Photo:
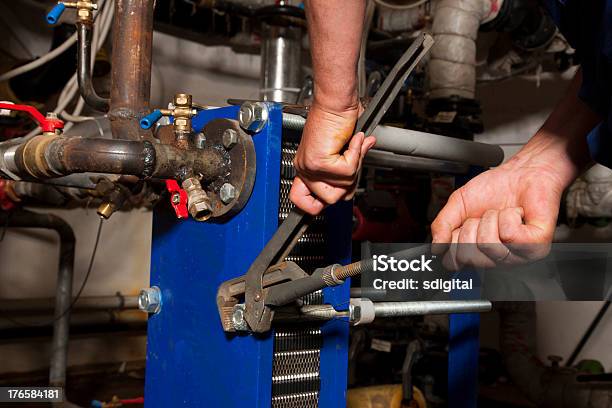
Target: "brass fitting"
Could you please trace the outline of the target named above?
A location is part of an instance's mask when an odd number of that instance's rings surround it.
[[[192,117],[196,115],[197,111],[194,107],[191,94],[178,93],[173,97],[173,102],[168,109],[158,109],[163,116],[173,116],[174,118],[173,126],[175,135],[176,142],[182,147],[188,143],[189,136],[192,131]]]
[[[110,217],[115,211],[114,205],[110,202],[104,202],[99,206],[96,213],[105,219],[109,219]]]
[[[98,5],[90,0],[81,0],[74,2],[60,2],[67,8],[75,8],[77,12],[77,20],[82,23],[89,24],[93,24],[93,11],[98,9]]]
[[[188,210],[191,216],[197,221],[205,221],[211,217],[213,211],[210,199],[202,187],[200,181],[194,177],[189,177],[184,180],[181,185],[186,192],[188,197]]]
[[[36,178],[44,178],[55,177],[58,175],[50,168],[45,155],[46,150],[48,145],[55,140],[58,136],[52,133],[43,135],[35,136],[24,144],[22,148],[18,149],[17,152],[20,155],[19,160],[21,160],[26,171],[32,176]]]

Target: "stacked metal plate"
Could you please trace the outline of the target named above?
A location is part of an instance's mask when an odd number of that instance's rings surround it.
[[[323,340],[319,325],[307,325],[301,324],[297,327],[288,326],[275,328],[272,388],[272,408],[313,408],[319,406],[320,375],[320,354]],[[294,261],[309,273],[319,267],[325,266],[325,226],[323,217],[317,217],[285,260]],[[283,222],[293,205],[289,199],[289,194],[295,173],[293,162],[297,149],[297,143],[283,142],[281,164],[281,182],[280,191],[279,224]],[[323,300],[322,293],[318,292],[301,299],[306,304],[321,304]]]

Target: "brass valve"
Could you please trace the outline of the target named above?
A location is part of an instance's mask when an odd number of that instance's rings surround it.
[[[67,8],[72,8],[76,9],[77,13],[77,17],[78,21],[82,23],[89,24],[93,23],[93,11],[98,9],[98,5],[90,0],[81,0],[74,2],[60,2]]]
[[[192,101],[192,94],[177,93],[173,98],[173,102],[168,109],[158,109],[141,119],[140,124],[143,129],[148,129],[163,116],[173,116],[174,118],[173,126],[176,139],[179,144],[187,142],[192,131],[192,117],[197,114],[197,109],[193,108],[196,106]]]

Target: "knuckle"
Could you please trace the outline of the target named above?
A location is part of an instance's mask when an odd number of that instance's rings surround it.
[[[494,216],[497,212],[497,210],[491,209],[488,210],[484,212],[486,213],[483,214],[483,218],[490,218]]]

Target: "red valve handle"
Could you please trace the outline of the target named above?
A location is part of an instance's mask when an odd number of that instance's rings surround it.
[[[62,120],[54,118],[48,118],[43,115],[35,108],[31,106],[27,105],[14,104],[6,103],[0,103],[0,109],[10,110],[17,111],[25,112],[29,114],[33,120],[37,122],[41,128],[43,132],[55,132],[56,129],[63,129],[64,123]]]
[[[170,202],[176,214],[177,218],[182,219],[188,218],[188,209],[187,204],[188,198],[187,194],[184,190],[179,187],[178,183],[174,180],[169,179],[165,181],[166,183],[166,187],[170,195]]]

